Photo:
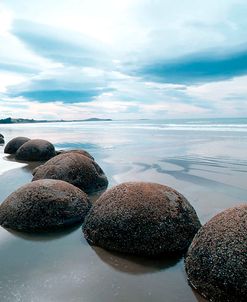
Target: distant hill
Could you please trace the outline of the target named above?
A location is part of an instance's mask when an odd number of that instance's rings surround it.
[[[108,119],[94,118],[87,118],[89,119],[79,120],[80,121],[112,121],[112,119]]]
[[[45,120],[39,120],[39,121],[32,119],[26,119],[18,118],[16,119],[8,117],[9,118],[1,119],[0,122],[2,124],[8,124],[23,123],[31,123],[44,122],[48,122]]]
[[[27,123],[41,123],[58,122],[78,122],[95,121],[112,121],[112,119],[107,119],[95,118],[91,118],[80,120],[39,120],[29,119],[15,118],[7,117],[9,118],[1,119],[0,120],[0,124],[10,124]]]

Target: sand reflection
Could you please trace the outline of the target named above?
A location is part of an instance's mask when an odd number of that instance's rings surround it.
[[[141,257],[114,252],[105,250],[99,247],[92,246],[92,248],[94,251],[100,258],[103,261],[114,269],[128,274],[134,274],[134,275],[151,273],[154,272],[164,270],[171,267],[176,265],[181,259],[181,256],[176,255],[172,257],[173,256],[162,256],[149,258],[145,257]]]

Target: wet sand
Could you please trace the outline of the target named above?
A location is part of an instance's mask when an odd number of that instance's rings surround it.
[[[131,129],[123,128],[119,131],[113,124],[103,124],[102,128],[94,124],[84,125],[63,125],[32,127],[20,125],[10,125],[0,130],[6,136],[6,141],[25,132],[25,136],[45,138],[54,143],[57,148],[83,148],[92,153],[107,175],[110,182],[109,187],[124,181],[136,180],[151,181],[169,185],[181,192],[193,205],[203,223],[222,210],[247,201],[246,179],[247,167],[245,152],[247,146],[246,133],[239,137],[231,133],[187,133],[179,131],[167,131]],[[85,240],[80,226],[60,233],[32,235],[13,232],[0,228],[0,294],[2,302],[44,302],[75,302],[84,301],[88,302],[157,301],[182,302],[205,301],[191,289],[187,283],[182,258],[166,259],[147,259],[112,253],[97,247],[91,247]],[[0,146],[0,163],[1,167],[0,186],[1,202],[13,191],[32,179],[31,172],[34,166],[12,161],[3,154],[3,147]]]

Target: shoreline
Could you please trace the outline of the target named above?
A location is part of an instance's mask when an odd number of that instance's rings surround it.
[[[0,278],[0,285],[11,274],[11,270],[7,272],[6,270],[15,256],[15,250],[18,250],[19,257],[11,263],[11,266],[21,262],[23,268],[19,269],[18,278],[20,285],[18,291],[22,298],[33,294],[32,287],[37,288],[37,284],[30,285],[33,281],[26,279],[27,264],[30,269],[37,266],[32,260],[27,258],[30,248],[35,255],[42,251],[46,256],[46,258],[39,256],[39,266],[43,266],[34,280],[42,278],[41,285],[51,279],[46,273],[52,274],[52,279],[57,280],[56,291],[61,292],[66,291],[70,286],[74,287],[75,292],[78,293],[78,287],[82,280],[79,276],[83,276],[86,268],[86,273],[92,284],[95,284],[94,272],[92,275],[92,267],[100,267],[101,272],[96,283],[101,282],[103,275],[107,273],[109,282],[114,278],[127,280],[132,279],[139,283],[139,277],[142,280],[150,280],[154,274],[163,274],[162,282],[166,281],[173,290],[169,293],[174,296],[177,283],[180,283],[180,290],[185,290],[190,292],[185,300],[180,300],[185,302],[196,301],[204,302],[206,301],[191,289],[187,283],[185,272],[181,273],[184,269],[183,258],[173,259],[151,259],[126,255],[119,253],[113,253],[97,247],[92,247],[87,243],[82,234],[81,225],[63,232],[37,235],[32,235],[9,231],[3,228],[0,229],[0,261],[4,260],[5,264],[2,263],[3,272],[6,276]],[[6,184],[1,190],[2,200],[16,189],[30,181],[32,177],[31,170],[26,166],[11,169],[0,175],[0,182]],[[63,264],[69,261],[65,267],[65,269],[68,273],[64,280],[64,271],[60,279],[59,274],[60,269],[58,267],[61,260],[55,260],[59,254],[63,260]],[[149,287],[144,296],[151,298],[157,299],[157,294]],[[74,286],[65,283],[70,282],[70,270],[80,279],[74,281]],[[39,293],[39,297],[36,301],[49,300],[47,295]],[[74,251],[73,261],[68,258],[66,250]],[[113,295],[117,298],[121,287],[113,288]],[[28,285],[29,290],[25,293],[21,291],[21,284],[24,284],[24,290]],[[158,283],[160,289],[158,295],[162,296],[161,279]],[[81,259],[83,265],[78,266],[78,259]],[[88,299],[91,295],[91,291],[86,293]],[[153,284],[152,288],[157,288],[157,284]],[[47,267],[47,259],[50,263]],[[14,299],[10,302],[18,301]],[[26,298],[25,301],[31,301]]]
[[[59,124],[44,124],[38,127],[26,125],[21,127],[12,125],[6,128],[4,134],[6,143],[13,137],[26,135],[31,138],[41,138],[50,140],[59,149],[81,148],[90,152],[101,166],[109,180],[109,188],[119,183],[132,180],[162,183],[174,188],[183,194],[193,206],[203,224],[218,212],[246,201],[247,192],[246,185],[247,162],[245,151],[247,147],[247,131],[238,136],[234,133],[218,133],[207,132],[202,136],[200,131],[187,131],[185,135],[179,131],[159,130],[160,125],[154,129],[129,127],[128,123],[118,128],[115,123],[91,125],[79,124],[73,125]],[[139,300],[161,302],[165,296],[168,302],[202,302],[206,301],[189,287],[184,269],[183,258],[173,261],[152,261],[137,259],[89,246],[82,233],[81,226],[63,234],[52,236],[27,236],[11,233],[0,227],[0,264],[2,272],[0,279],[0,286],[6,298],[4,302],[18,302],[17,296],[25,302],[61,301],[81,301],[81,297],[90,302],[104,302],[135,301]],[[32,180],[31,171],[36,164],[19,163],[4,158],[3,151],[4,147],[0,145],[0,184],[1,202],[16,189]]]

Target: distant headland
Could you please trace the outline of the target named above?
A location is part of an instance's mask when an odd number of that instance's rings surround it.
[[[111,119],[91,118],[79,120],[37,120],[31,119],[15,118],[7,117],[9,118],[1,119],[0,120],[0,124],[10,124],[27,123],[43,123],[60,122],[76,122],[99,121],[112,121],[112,119]]]

